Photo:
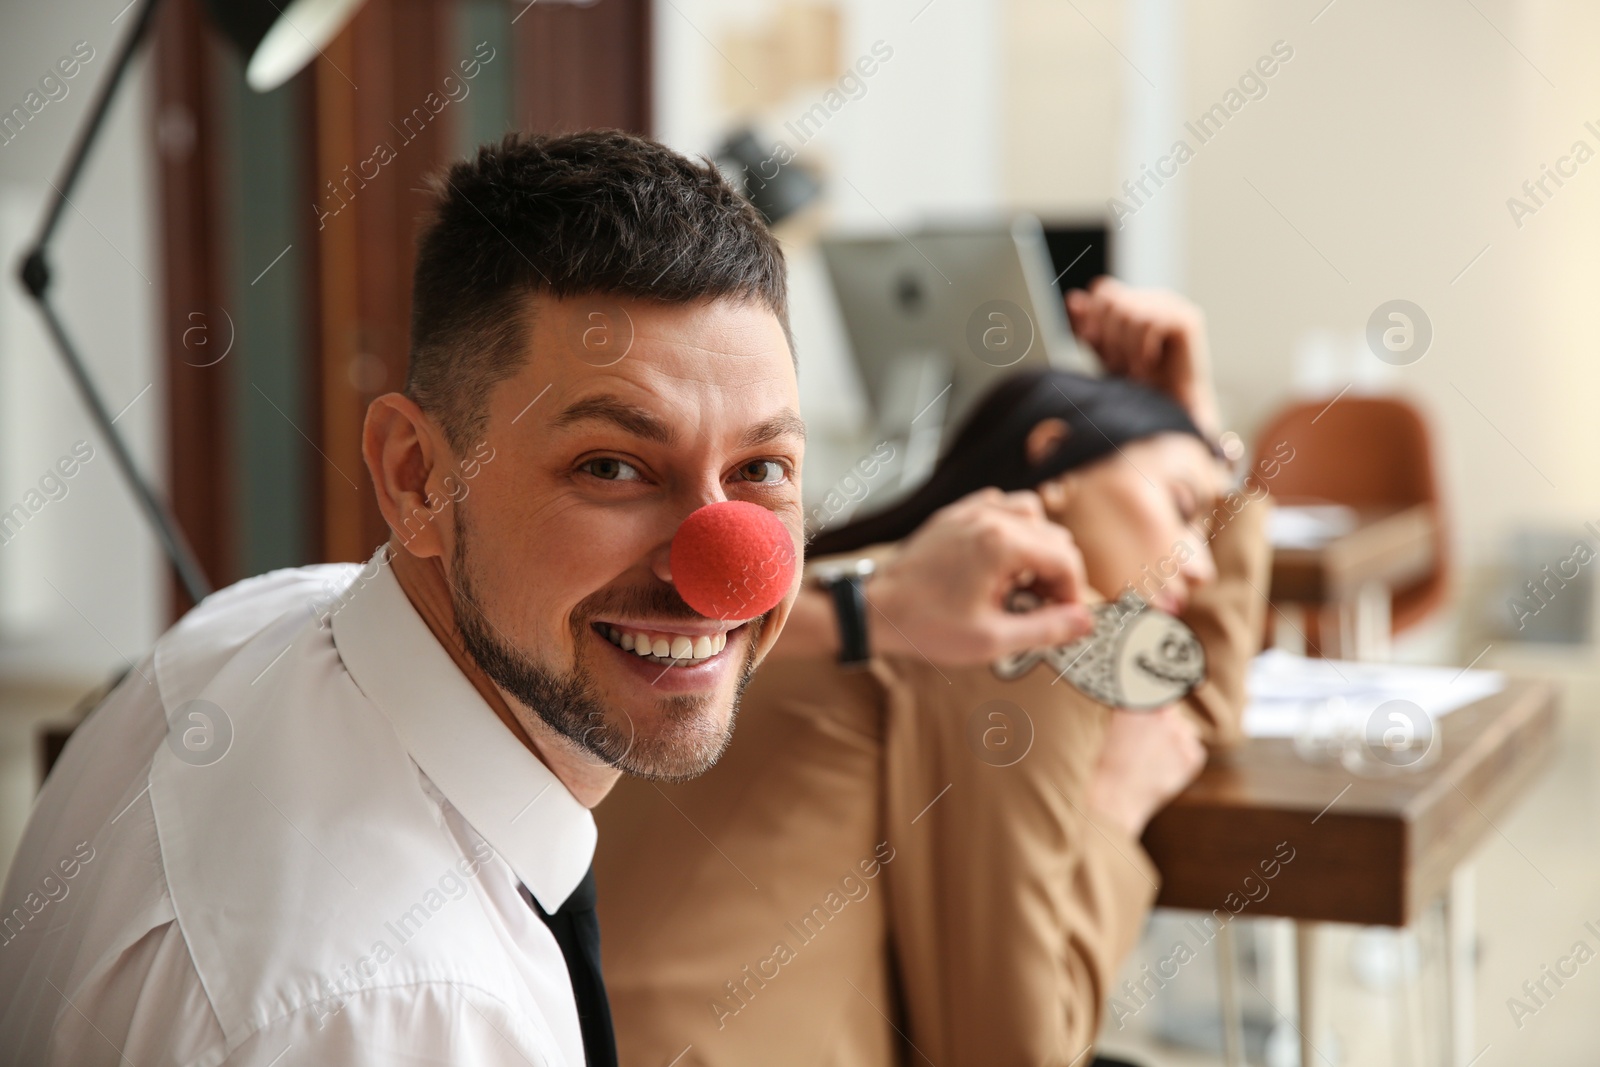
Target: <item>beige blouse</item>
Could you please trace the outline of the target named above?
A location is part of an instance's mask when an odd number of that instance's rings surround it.
[[[999,681],[988,668],[944,669],[922,659],[882,658],[852,673],[824,660],[773,661],[762,667],[746,693],[734,742],[715,769],[693,782],[665,785],[625,779],[597,811],[601,838],[596,858],[605,970],[623,1063],[875,1067],[894,1064],[1085,1064],[1108,990],[1156,895],[1159,876],[1137,841],[1089,818],[1084,798],[1109,710],[1083,696],[1043,665],[1014,682]],[[1268,559],[1262,505],[1249,505],[1215,536],[1219,580],[1196,591],[1186,618],[1208,650],[1209,680],[1186,701],[1215,744],[1237,737],[1248,660],[1261,643]]]

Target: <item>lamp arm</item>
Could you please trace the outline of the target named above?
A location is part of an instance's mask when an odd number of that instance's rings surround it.
[[[198,559],[171,513],[139,471],[126,445],[64,327],[47,298],[40,296],[38,306],[71,377],[96,427],[108,445],[119,469],[145,515],[191,600],[197,604],[211,592],[212,588]]]
[[[109,76],[99,88],[88,118],[78,132],[75,142],[57,182],[51,184],[55,194],[48,207],[28,260],[42,253],[52,237],[69,198],[85,166],[86,161],[137,51],[147,36],[161,0],[144,0],[133,27],[120,46]],[[48,285],[48,273],[43,282]]]
[[[133,28],[120,47],[111,73],[100,89],[89,116],[80,131],[58,182],[52,184],[54,195],[46,211],[37,240],[23,260],[19,274],[23,286],[35,302],[64,363],[96,427],[110,449],[118,467],[151,526],[191,600],[197,603],[212,591],[209,581],[176,520],[138,469],[72,341],[48,299],[51,276],[47,255],[48,247],[106,117],[135,54],[148,32],[160,0],[144,0]]]

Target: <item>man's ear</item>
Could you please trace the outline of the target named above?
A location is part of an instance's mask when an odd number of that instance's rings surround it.
[[[1057,450],[1071,433],[1071,426],[1062,418],[1050,417],[1041,420],[1032,427],[1026,439],[1025,449],[1027,462],[1036,467]]]
[[[428,483],[438,464],[450,462],[449,452],[432,421],[409,396],[393,392],[375,398],[368,407],[363,430],[363,452],[380,510],[395,537],[415,557],[443,556],[444,546],[433,522],[444,507],[430,507]],[[445,506],[449,501],[434,501]]]

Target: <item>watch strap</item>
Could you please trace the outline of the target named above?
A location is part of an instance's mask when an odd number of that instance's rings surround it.
[[[833,579],[828,585],[828,591],[833,601],[840,640],[838,662],[841,666],[854,667],[864,666],[871,658],[867,635],[866,602],[863,577],[856,574],[845,574]]]

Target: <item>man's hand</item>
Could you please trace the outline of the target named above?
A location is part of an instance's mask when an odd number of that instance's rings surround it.
[[[1215,436],[1218,422],[1203,315],[1197,306],[1171,291],[1134,288],[1108,277],[1100,277],[1086,290],[1069,291],[1065,304],[1075,334],[1096,352],[1110,374],[1126,377],[1165,392],[1186,409],[1204,434]]]
[[[876,651],[923,656],[942,666],[983,665],[1020,651],[1069,643],[1092,630],[1092,617],[1083,602],[1087,589],[1082,559],[1068,531],[1047,519],[1038,496],[1030,491],[1007,493],[985,488],[936,512],[887,559],[867,585],[869,641]],[[1050,603],[1037,610],[1017,615],[1006,610],[1006,598],[1018,587],[1028,587]]]
[[[1205,750],[1193,721],[1174,704],[1155,712],[1114,711],[1107,728],[1101,753],[1090,783],[1088,799],[1094,813],[1126,831],[1130,837],[1138,838],[1154,814],[1191,782],[1205,764]]]

